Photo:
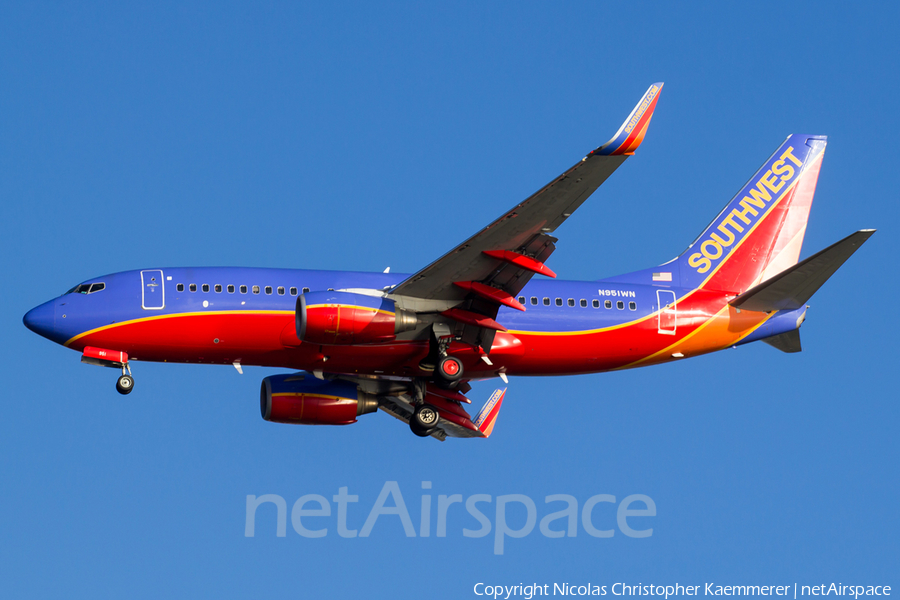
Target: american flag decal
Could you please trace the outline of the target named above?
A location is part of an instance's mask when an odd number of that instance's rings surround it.
[[[652,281],[657,281],[672,282],[672,276],[671,272],[661,272],[657,273],[652,273]]]

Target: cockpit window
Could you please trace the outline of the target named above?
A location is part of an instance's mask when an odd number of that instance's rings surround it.
[[[101,291],[105,288],[105,283],[99,282],[101,283],[86,283],[80,284],[72,288],[66,292],[66,294],[75,293],[85,294],[89,294]]]

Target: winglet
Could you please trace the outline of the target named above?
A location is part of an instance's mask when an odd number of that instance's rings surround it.
[[[664,85],[663,81],[652,84],[640,101],[622,125],[616,134],[610,141],[596,149],[590,154],[605,155],[631,155],[642,142],[656,105],[659,93]]]
[[[503,389],[497,389],[489,398],[478,414],[473,423],[485,438],[490,436],[497,419],[498,414],[507,388]]]

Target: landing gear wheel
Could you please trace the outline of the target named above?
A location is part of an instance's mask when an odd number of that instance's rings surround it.
[[[432,430],[424,430],[420,428],[416,424],[414,420],[410,419],[409,425],[411,430],[413,434],[419,437],[428,437],[432,432]]]
[[[129,394],[133,390],[134,384],[133,378],[129,375],[121,375],[117,381],[116,385],[116,389],[120,394],[125,395]]]
[[[446,356],[439,361],[436,371],[436,375],[435,379],[437,384],[442,387],[449,388],[463,377],[463,365],[459,359],[451,356]]]
[[[428,404],[420,404],[415,409],[409,421],[410,428],[415,435],[422,437],[427,437],[434,431],[439,422],[440,416],[438,410],[434,407]]]

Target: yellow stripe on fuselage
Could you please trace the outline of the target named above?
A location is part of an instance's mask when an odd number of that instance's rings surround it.
[[[226,311],[216,311],[194,312],[178,313],[145,317],[114,323],[89,330],[75,336],[66,341],[63,345],[67,347],[74,342],[88,335],[118,327],[157,320],[181,317],[196,316],[244,315],[273,314],[295,315],[294,311],[264,310],[230,310]]]

